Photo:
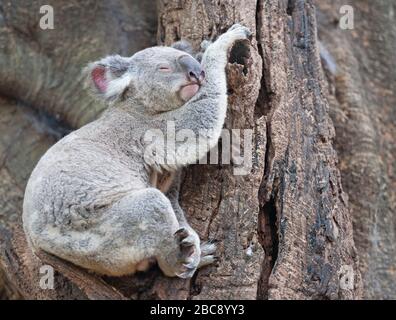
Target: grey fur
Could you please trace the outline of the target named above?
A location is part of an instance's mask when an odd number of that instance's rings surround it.
[[[236,40],[246,39],[251,32],[243,26],[235,25],[206,49],[202,59],[202,65],[206,73],[206,79],[196,94],[187,102],[180,98],[179,90],[186,82],[186,77],[177,64],[177,58],[187,53],[168,47],[156,47],[145,49],[128,58],[112,56],[91,64],[86,68],[87,84],[98,98],[106,101],[110,106],[100,118],[63,138],[44,155],[34,170],[27,185],[24,201],[23,217],[24,231],[33,250],[43,250],[98,273],[118,276],[146,269],[149,261],[154,258],[167,276],[191,277],[198,267],[214,262],[214,243],[201,244],[198,235],[188,224],[178,203],[178,187],[181,167],[195,162],[217,143],[225,119],[227,104],[225,66],[227,62],[227,52]],[[181,157],[173,164],[157,163],[155,156],[148,161],[143,155],[146,146],[142,138],[148,129],[159,129],[165,132],[166,124],[170,120],[174,121],[177,130],[190,129],[204,136],[208,144],[197,153]],[[174,172],[175,179],[163,193],[150,182],[153,173]],[[92,75],[95,70],[104,74],[106,91],[92,79]],[[172,72],[158,72],[162,64],[170,67]]]
[[[178,50],[183,51],[191,55],[192,56],[194,56],[195,53],[193,49],[191,44],[187,41],[185,40],[181,40],[179,41],[174,43],[171,47]]]

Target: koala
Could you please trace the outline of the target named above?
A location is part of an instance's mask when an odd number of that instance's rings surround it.
[[[198,160],[217,144],[226,115],[227,103],[227,90],[225,68],[228,58],[228,52],[235,42],[248,39],[252,33],[246,27],[236,24],[207,47],[202,56],[200,64],[190,53],[171,47],[160,46],[144,49],[130,57],[110,56],[88,65],[85,70],[86,85],[97,98],[109,105],[98,119],[71,133],[59,141],[46,152],[33,171],[26,187],[23,208],[23,227],[33,253],[42,250],[101,275],[120,276],[146,270],[155,261],[166,276],[188,278],[199,268],[214,262],[216,245],[212,242],[201,243],[198,235],[189,225],[178,202],[181,168]],[[173,123],[176,132],[187,129],[197,134],[205,143],[198,148],[189,141],[175,141],[176,145],[187,152],[173,154],[172,161],[159,161],[161,152],[154,152],[157,145],[160,151],[161,134],[166,131],[169,122]],[[148,131],[153,133],[150,145],[143,138]]]

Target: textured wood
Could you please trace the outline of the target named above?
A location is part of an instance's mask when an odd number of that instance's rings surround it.
[[[339,156],[343,185],[348,194],[354,229],[354,237],[357,248],[364,285],[364,297],[372,299],[396,299],[396,214],[396,168],[395,164],[396,146],[396,59],[394,58],[396,50],[396,28],[394,14],[396,10],[396,1],[382,1],[355,0],[347,2],[354,8],[354,30],[344,30],[339,27],[339,9],[345,1],[316,1],[318,7],[319,37],[323,45],[330,54],[330,61],[323,60],[324,65],[333,64],[336,70],[327,72],[330,107],[330,114],[335,125],[335,146]]]
[[[253,155],[254,166],[249,174],[244,176],[235,176],[231,165],[195,165],[186,171],[181,194],[181,203],[191,224],[198,232],[203,239],[217,239],[218,243],[219,264],[215,267],[209,267],[201,271],[191,281],[185,281],[184,285],[187,290],[184,297],[196,299],[255,299],[257,294],[257,283],[260,276],[260,268],[263,258],[263,250],[258,242],[257,229],[257,221],[259,209],[258,192],[264,168],[265,130],[265,122],[255,117],[255,104],[259,93],[261,74],[261,60],[255,39],[250,51],[241,45],[230,54],[230,63],[227,71],[229,90],[229,108],[225,128],[230,129],[250,129],[255,131],[253,146],[258,146]],[[203,39],[210,39],[224,32],[236,21],[248,26],[255,34],[255,2],[231,1],[226,4],[214,2],[210,3],[203,1],[185,1],[181,6],[179,1],[161,1],[159,12],[159,42],[169,44],[180,39],[190,40],[196,49]]]
[[[246,225],[238,225],[238,211],[226,205],[234,199],[250,199],[245,202],[238,200],[251,213],[250,220],[256,222],[258,196],[260,206],[259,239],[266,253],[258,289],[258,298],[285,299],[317,298],[324,299],[358,298],[362,290],[346,197],[342,190],[337,164],[337,157],[332,146],[335,131],[328,115],[328,105],[322,88],[324,84],[316,39],[316,24],[314,6],[308,1],[259,1],[257,8],[255,2],[230,1],[225,5],[212,2],[186,1],[182,5],[177,1],[163,1],[159,14],[159,38],[166,43],[183,38],[190,39],[197,46],[202,37],[211,37],[236,21],[246,24],[256,33],[263,65],[260,97],[256,99],[256,89],[244,89],[244,83],[237,78],[238,96],[243,95],[243,99],[236,101],[231,96],[229,117],[239,119],[234,122],[227,121],[227,128],[255,123],[256,133],[265,128],[265,146],[258,144],[255,152],[265,156],[265,174],[262,178],[262,164],[248,177],[244,177],[244,184],[235,188],[238,178],[224,174],[222,169],[195,167],[188,170],[183,188],[183,204],[194,226],[204,234],[222,238],[220,266],[207,277],[198,276],[192,286],[199,284],[196,292],[192,292],[194,297],[251,298],[251,291],[241,289],[245,284],[234,285],[234,271],[246,263],[238,259],[243,251],[237,245]],[[349,288],[341,287],[340,282],[346,279],[345,269],[352,271],[348,275],[353,283]],[[244,279],[258,276],[247,267],[238,277]],[[250,66],[260,67],[259,56],[252,53]],[[228,269],[229,252],[234,256],[235,265]],[[232,75],[229,81],[232,93],[235,89]],[[242,104],[243,115],[235,113]],[[248,75],[258,71],[247,67]],[[266,123],[257,127],[257,122],[264,119]],[[230,227],[230,221],[239,226],[234,229]],[[224,194],[231,197],[224,202]],[[198,180],[201,189],[195,189]],[[205,211],[205,207],[209,207],[209,216]],[[257,186],[260,180],[261,186],[258,191]],[[208,230],[206,220],[211,223]]]
[[[261,190],[262,210],[261,228],[265,245],[269,245],[271,274],[263,274],[261,296],[273,299],[348,299],[359,298],[361,291],[361,281],[352,234],[352,227],[346,198],[341,186],[340,176],[337,167],[337,157],[332,145],[334,134],[334,128],[328,114],[328,105],[323,87],[323,80],[316,37],[315,9],[310,1],[261,1],[258,16],[260,42],[264,61],[265,97],[262,109],[268,118],[267,151],[265,175]],[[347,276],[352,284],[349,289],[341,284]],[[351,271],[349,275],[343,274],[346,269]],[[271,241],[266,240],[271,233]]]
[[[100,278],[85,271],[69,263],[41,251],[34,256],[28,247],[22,230],[17,225],[12,231],[1,229],[2,235],[2,242],[0,248],[0,265],[6,275],[8,283],[12,283],[16,288],[16,292],[23,298],[36,299],[83,299],[106,300],[114,300],[125,299],[125,297],[114,288],[107,284]],[[43,275],[40,272],[40,267],[44,265],[48,265],[53,267],[56,272],[54,276],[54,289],[44,289],[40,287],[40,279]]]

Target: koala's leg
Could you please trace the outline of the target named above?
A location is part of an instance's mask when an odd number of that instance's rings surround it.
[[[197,238],[199,237],[196,233],[191,227],[188,223],[185,217],[183,210],[180,206],[179,201],[179,194],[181,179],[181,175],[182,171],[178,170],[175,174],[175,176],[171,186],[166,195],[169,199],[176,216],[181,227],[186,228],[191,234],[195,234]],[[216,250],[216,246],[214,242],[209,241],[207,242],[201,243],[200,247],[201,251],[200,261],[198,267],[199,268],[213,263],[217,260],[214,254]]]
[[[201,252],[199,238],[194,231],[179,222],[169,199],[160,191],[154,188],[148,188],[129,194],[115,204],[114,204],[108,214],[110,218],[106,223],[113,234],[111,236],[115,239],[121,239],[122,246],[121,251],[124,252],[131,250],[140,254],[138,261],[141,261],[151,257],[155,257],[162,271],[168,276],[177,276],[183,278],[191,277],[199,265]],[[119,260],[118,252],[121,248],[113,248],[112,250]],[[125,259],[132,257],[132,255],[125,255]],[[125,261],[121,264],[128,265],[129,261]]]
[[[155,258],[163,272],[169,276],[178,276],[184,278],[192,276],[200,262],[201,251],[199,238],[195,233],[180,225],[170,202],[164,193],[154,188],[147,188],[126,194],[93,220],[87,221],[86,229],[70,224],[55,227],[49,224],[41,223],[41,231],[34,233],[34,247],[60,257],[77,265],[101,274],[116,276],[131,274],[146,269],[149,261]]]

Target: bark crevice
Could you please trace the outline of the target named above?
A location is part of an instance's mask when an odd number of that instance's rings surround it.
[[[258,299],[268,299],[268,293],[270,286],[269,279],[278,257],[279,244],[278,225],[277,211],[274,197],[269,200],[260,207],[259,218],[259,227],[258,231],[260,244],[262,245],[265,255],[261,271],[260,279],[258,285]]]

